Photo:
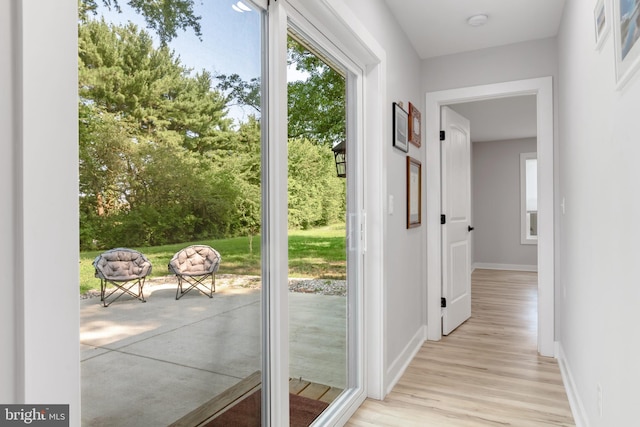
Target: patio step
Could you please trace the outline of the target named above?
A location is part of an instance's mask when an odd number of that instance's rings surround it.
[[[173,423],[168,427],[195,427],[204,425],[214,419],[232,406],[257,390],[261,388],[261,372],[257,371],[239,382]],[[291,394],[298,395],[307,398],[324,402],[329,404],[344,390],[337,388],[304,380],[301,378],[296,379],[294,378],[289,380],[289,390]]]

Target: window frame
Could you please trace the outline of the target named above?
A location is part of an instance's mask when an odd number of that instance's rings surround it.
[[[527,215],[527,172],[526,168],[527,160],[537,160],[537,152],[527,152],[525,153],[520,153],[520,229],[521,245],[537,245],[538,241],[538,235],[534,236],[530,236],[527,229],[528,228]],[[536,161],[536,170],[538,167]],[[538,174],[536,172],[536,180]]]

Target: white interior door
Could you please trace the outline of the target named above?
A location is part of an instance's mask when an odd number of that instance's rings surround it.
[[[471,208],[471,183],[470,179],[471,157],[470,126],[469,121],[448,107],[442,107],[442,118],[441,129],[445,132],[441,150],[442,172],[442,204],[444,219],[442,234],[442,295],[443,299],[442,332],[446,336],[471,316],[471,244],[470,233],[472,229],[470,216]]]

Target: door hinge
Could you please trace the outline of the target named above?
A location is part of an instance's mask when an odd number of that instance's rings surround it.
[[[444,141],[446,135],[444,130],[441,130],[440,133],[440,141]]]
[[[445,214],[441,214],[441,216],[440,220],[442,225],[446,224],[446,216]]]
[[[446,298],[442,297],[441,300],[441,308],[446,308],[447,306],[446,302]]]

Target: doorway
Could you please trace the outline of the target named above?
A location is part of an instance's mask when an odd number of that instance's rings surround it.
[[[535,232],[537,221],[537,175],[531,176],[531,162],[537,165],[536,158],[537,145],[536,96],[530,95],[454,104],[450,107],[471,122],[472,160],[472,220],[474,228],[471,260],[472,268],[530,271],[537,271],[537,236]],[[527,154],[527,161],[523,163],[522,158]]]
[[[427,339],[432,340],[440,340],[442,335],[440,324],[441,310],[440,306],[441,294],[442,257],[440,244],[442,236],[440,226],[441,200],[440,175],[441,171],[439,131],[440,127],[441,106],[466,102],[500,98],[531,94],[536,96],[537,104],[536,112],[538,141],[537,146],[539,174],[538,182],[539,200],[538,224],[539,228],[538,254],[538,352],[544,356],[554,356],[554,222],[553,173],[554,155],[553,132],[553,93],[551,76],[540,78],[432,92],[426,94],[427,186],[427,233],[432,237],[427,244]]]
[[[442,128],[445,132],[441,147],[443,159],[442,164],[442,185],[443,215],[447,216],[442,226],[443,238],[443,304],[443,334],[446,335],[471,315],[471,302],[463,303],[467,294],[467,284],[474,269],[518,271],[537,271],[537,237],[523,240],[522,232],[526,230],[528,235],[537,228],[537,197],[533,192],[537,185],[536,174],[524,173],[523,155],[535,156],[537,142],[536,97],[532,95],[459,103],[444,107]],[[460,127],[451,126],[450,112],[457,113],[469,121],[470,148],[467,156],[459,156],[466,160],[459,171],[449,170],[455,165],[449,157],[455,146],[455,133]],[[457,267],[449,265],[454,254],[468,254],[468,259]],[[458,203],[470,203],[470,219],[463,215]],[[471,177],[469,185],[460,181],[460,188],[453,190],[450,185],[467,176]],[[458,237],[453,247],[449,230],[458,226]],[[470,251],[463,250],[468,244]],[[462,246],[460,239],[466,240]],[[453,211],[457,206],[458,212]]]

